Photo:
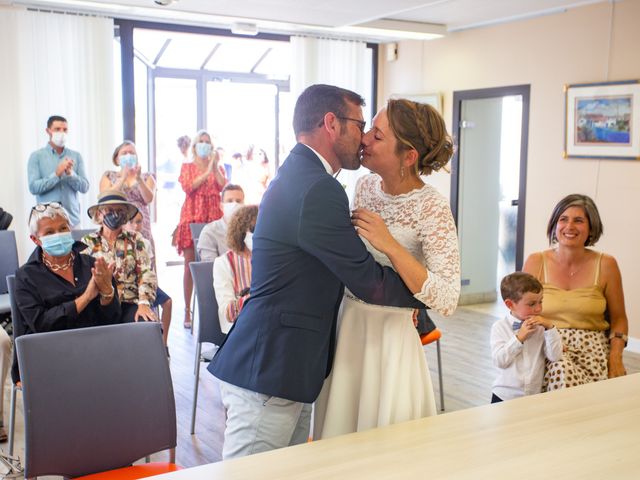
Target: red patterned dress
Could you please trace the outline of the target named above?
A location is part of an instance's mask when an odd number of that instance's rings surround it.
[[[187,248],[193,247],[189,223],[209,223],[222,217],[223,213],[220,206],[221,200],[220,193],[224,186],[217,183],[213,175],[209,175],[206,180],[197,188],[193,188],[194,180],[202,174],[195,163],[183,163],[180,174],[179,181],[186,195],[185,201],[181,210],[180,221],[176,233],[176,244],[179,255]]]

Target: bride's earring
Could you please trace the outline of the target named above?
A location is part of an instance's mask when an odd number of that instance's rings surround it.
[[[404,179],[405,172],[404,171],[404,166],[401,166],[400,173],[401,179]]]

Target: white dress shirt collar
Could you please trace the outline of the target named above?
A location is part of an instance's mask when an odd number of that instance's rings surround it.
[[[304,144],[304,145],[315,153],[318,157],[323,165],[325,169],[330,175],[334,174],[333,170],[331,166],[321,154],[308,145]]]

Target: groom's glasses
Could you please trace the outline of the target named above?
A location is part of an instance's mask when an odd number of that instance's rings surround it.
[[[358,126],[361,132],[364,133],[366,125],[366,121],[361,120],[353,118],[340,116],[337,116],[337,118],[342,120],[355,122]]]
[[[357,123],[359,129],[360,129],[361,133],[364,133],[366,125],[366,121],[361,120],[353,118],[341,116],[336,116],[337,119],[348,121],[352,121],[356,123]],[[318,124],[317,126],[320,127],[324,125],[324,117]]]

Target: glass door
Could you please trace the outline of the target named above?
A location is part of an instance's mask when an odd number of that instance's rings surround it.
[[[157,255],[163,262],[180,261],[180,257],[171,245],[171,236],[179,221],[181,208],[184,201],[184,193],[178,181],[182,163],[189,160],[191,155],[190,151],[184,156],[178,145],[178,138],[188,136],[188,143],[197,130],[197,89],[196,80],[176,78],[155,78],[154,83],[155,114],[154,118],[155,154],[157,182],[156,209],[163,221],[157,221],[153,226]]]
[[[209,130],[214,136],[214,143],[222,158],[229,181],[242,186],[245,191],[245,203],[250,204],[258,204],[270,179],[274,175],[277,146],[276,141],[278,90],[275,85],[255,83],[243,83],[227,81],[209,81],[207,85],[206,122]]]

